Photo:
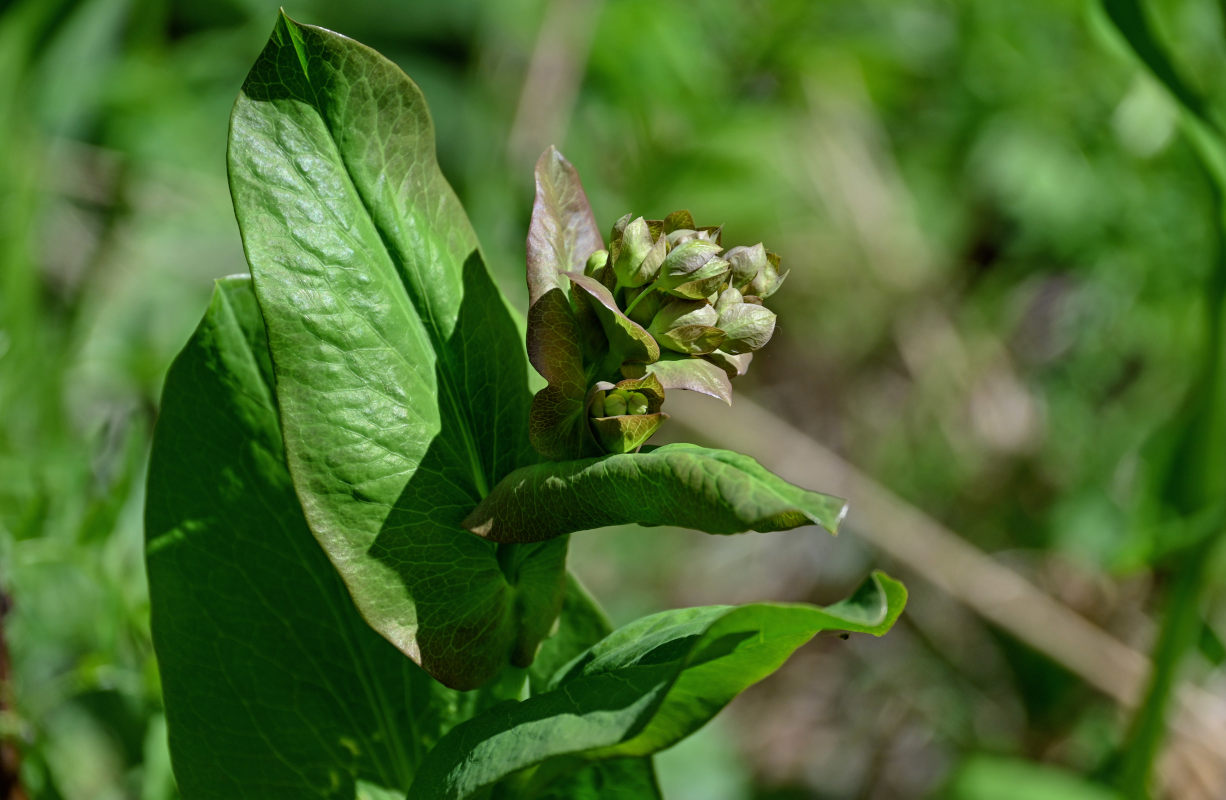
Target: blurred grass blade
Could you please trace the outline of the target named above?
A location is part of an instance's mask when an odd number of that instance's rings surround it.
[[[1223,194],[1226,190],[1226,151],[1222,131],[1204,100],[1184,81],[1149,23],[1141,0],[1101,0],[1108,16],[1138,57],[1185,109],[1185,130],[1207,176],[1215,183],[1212,193],[1213,262],[1206,285],[1205,341],[1200,371],[1185,400],[1185,408],[1158,438],[1154,449],[1164,450],[1154,464],[1152,490],[1143,498],[1137,522],[1149,556],[1155,560],[1173,558],[1174,580],[1153,654],[1153,667],[1144,698],[1136,711],[1119,752],[1117,782],[1128,797],[1148,798],[1152,772],[1166,734],[1168,709],[1181,664],[1197,640],[1201,625],[1201,597],[1212,574],[1208,567],[1220,542],[1226,511],[1220,492],[1226,469],[1226,413],[1223,409],[1226,349],[1222,340],[1226,332],[1226,249],[1223,245]]]
[[[1160,42],[1149,21],[1141,0],[1102,0],[1102,5],[1110,20],[1125,38],[1135,54],[1184,107],[1220,135],[1221,130],[1211,117],[1208,105],[1200,93],[1181,77],[1165,46]]]
[[[1055,767],[1036,764],[1016,759],[987,756],[972,756],[957,769],[947,791],[941,795],[949,800],[1121,800],[1120,796],[1106,787]]]
[[[1184,109],[1185,131],[1207,170],[1222,191],[1226,191],[1226,136],[1204,97],[1182,77],[1167,49],[1150,23],[1142,0],[1101,0],[1101,5],[1111,23],[1123,38],[1132,52],[1150,71],[1159,82]]]

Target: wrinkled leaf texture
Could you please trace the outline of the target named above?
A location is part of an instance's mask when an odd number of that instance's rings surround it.
[[[639,453],[620,454],[565,462],[547,462],[523,468],[506,477],[463,522],[470,531],[498,542],[541,542],[575,531],[630,523],[683,526],[715,534],[785,530],[816,523],[834,534],[847,508],[843,499],[793,486],[743,454],[676,442]]]
[[[374,51],[340,35],[282,17],[242,88],[231,118],[229,173],[234,206],[269,339],[289,468],[308,523],[370,625],[447,686],[465,689],[482,685],[509,662],[525,666],[556,616],[562,593],[566,542],[504,553],[460,529],[459,521],[504,474],[535,459],[527,440],[527,365],[515,322],[485,268],[474,231],[436,163],[433,128],[422,93],[402,71]]]

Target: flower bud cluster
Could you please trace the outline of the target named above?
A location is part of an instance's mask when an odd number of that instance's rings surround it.
[[[626,453],[640,448],[668,416],[661,410],[666,388],[698,390],[728,400],[731,392],[730,379],[744,373],[753,354],[771,339],[777,316],[762,303],[778,289],[787,274],[779,272],[779,259],[760,245],[723,248],[720,227],[697,227],[688,211],[677,211],[660,221],[627,215],[616,222],[607,248],[589,253],[582,273],[569,270],[570,308],[578,341],[561,342],[552,328],[542,327],[538,339],[580,356],[582,380],[560,381],[534,402],[534,413],[552,425],[561,392],[585,415],[584,452]]]
[[[777,316],[762,304],[782,283],[787,273],[779,273],[779,258],[759,244],[722,249],[720,227],[697,227],[688,211],[678,211],[659,221],[626,215],[615,224],[608,251],[598,251],[589,258],[586,273],[608,287],[629,319],[645,327],[662,349],[687,356],[717,355],[711,359],[725,367],[728,361],[725,356],[747,355],[763,347],[773,335]]]

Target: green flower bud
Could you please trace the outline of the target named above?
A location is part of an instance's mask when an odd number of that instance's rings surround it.
[[[619,416],[627,413],[627,398],[625,392],[615,391],[606,395],[604,399],[604,414],[601,416]]]
[[[669,294],[679,297],[694,299],[704,299],[718,291],[725,281],[729,270],[728,262],[720,258],[713,258],[693,273],[688,281],[667,290]]]
[[[590,255],[585,266],[584,273],[590,277],[597,275],[598,272],[605,267],[608,262],[609,252],[605,250],[597,250]]]
[[[714,305],[714,309],[717,313],[721,313],[729,307],[744,302],[743,296],[738,289],[730,287],[719,294],[717,299]]]
[[[743,290],[748,295],[752,295],[765,299],[775,293],[782,284],[788,273],[778,273],[779,257],[772,253],[767,253],[767,263]]]
[[[712,242],[718,244],[722,229],[718,226],[698,229],[682,228],[670,232],[666,234],[669,245],[674,247],[687,242],[697,240]]]
[[[622,380],[616,385],[606,382],[598,382],[589,392],[588,409],[591,431],[605,452],[622,453],[635,451],[651,436],[667,416],[660,411],[664,398],[664,391],[657,377],[647,373],[643,378]]]
[[[704,300],[670,299],[654,317],[648,328],[649,332],[663,331],[686,325],[707,325],[714,326],[718,317],[718,311]]]
[[[682,244],[671,250],[662,263],[659,275],[655,283],[656,288],[666,291],[693,279],[696,272],[717,256],[720,251],[719,244],[697,240],[692,240]]]
[[[648,330],[662,347],[684,354],[699,355],[711,352],[719,347],[724,338],[724,332],[714,326],[719,315],[711,305],[701,300],[672,300],[661,309],[649,325]]]
[[[763,306],[745,302],[729,305],[719,313],[717,325],[725,333],[725,337],[720,345],[721,349],[730,354],[740,354],[758,350],[768,342],[773,334],[776,322],[776,315]]]
[[[738,289],[743,289],[758,276],[761,271],[770,266],[764,246],[760,243],[751,247],[740,246],[731,248],[722,256],[731,263],[731,270],[730,285]]]
[[[700,300],[718,289],[729,269],[728,262],[716,256],[720,250],[719,244],[699,239],[693,239],[679,245],[670,252],[663,262],[654,286],[675,296]]]
[[[667,239],[670,246],[675,247],[698,238],[696,230],[684,228],[667,233]]]
[[[613,247],[615,254],[613,263],[618,285],[625,287],[636,288],[650,282],[659,269],[668,251],[668,241],[662,234],[657,237],[653,237],[650,223],[640,217],[624,224],[619,232],[615,227],[615,237]]]

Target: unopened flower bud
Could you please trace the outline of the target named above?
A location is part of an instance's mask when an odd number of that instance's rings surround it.
[[[717,313],[721,313],[731,306],[744,302],[743,294],[737,289],[730,287],[719,294],[717,299],[714,305],[714,309]]]
[[[738,289],[743,289],[758,276],[761,271],[769,266],[765,247],[760,243],[750,247],[741,246],[730,248],[723,256],[731,265],[730,285]]]
[[[624,380],[616,384],[599,382],[590,390],[588,402],[590,429],[604,451],[612,453],[623,453],[635,451],[651,436],[667,416],[660,411],[664,398],[663,388],[655,375],[647,374],[641,378]]]
[[[619,416],[627,413],[627,402],[626,393],[616,390],[606,395],[604,399],[604,414],[601,416]]]
[[[693,239],[675,247],[663,261],[655,284],[656,288],[677,296],[695,299],[704,298],[714,290],[727,274],[729,267],[728,263],[717,256],[721,249],[718,244],[700,239]]]
[[[728,263],[721,258],[713,258],[693,273],[688,281],[667,290],[669,294],[679,297],[694,299],[705,299],[717,292],[726,279],[729,268]]]
[[[779,258],[772,253],[767,253],[767,263],[743,290],[746,295],[752,295],[765,299],[775,293],[782,284],[788,273],[780,274],[778,270]]]
[[[591,254],[588,259],[583,273],[589,276],[595,276],[597,272],[605,267],[608,261],[609,252],[605,250],[597,250]]]
[[[667,234],[667,238],[670,245],[674,247],[689,241],[697,239],[697,231],[686,228],[671,231]]]
[[[719,348],[730,354],[740,354],[758,350],[768,342],[773,334],[776,322],[776,314],[763,306],[750,303],[740,303],[726,306],[719,314],[717,325],[726,334]]]
[[[591,417],[602,417],[606,416],[605,402],[606,392],[602,391],[597,391],[591,400],[588,405],[588,415]]]
[[[711,305],[702,300],[672,300],[659,311],[647,329],[661,346],[675,352],[692,355],[710,353],[720,346],[725,334],[716,325],[718,314]]]

